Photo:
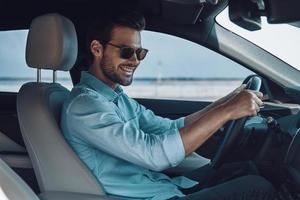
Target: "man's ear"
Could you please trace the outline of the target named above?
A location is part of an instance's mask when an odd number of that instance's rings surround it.
[[[97,58],[101,59],[103,56],[103,47],[101,43],[97,40],[93,40],[90,45],[90,50],[94,56],[96,58]]]

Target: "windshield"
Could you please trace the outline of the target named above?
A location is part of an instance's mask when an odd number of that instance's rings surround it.
[[[216,19],[219,24],[225,28],[239,35],[248,40],[279,58],[293,67],[300,71],[300,63],[299,59],[300,45],[300,28],[295,27],[287,24],[268,24],[266,18],[262,16],[262,22],[261,26],[262,26],[261,30],[255,31],[249,31],[238,26],[229,20],[228,9],[227,7],[225,10],[218,15]]]

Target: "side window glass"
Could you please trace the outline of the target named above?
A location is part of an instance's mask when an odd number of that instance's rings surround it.
[[[132,86],[123,87],[131,97],[138,98],[172,99],[191,100],[215,100],[227,94],[239,86],[247,76],[254,73],[244,67],[221,55],[204,47],[197,44],[181,38],[161,33],[147,31],[143,31],[141,35],[143,47],[149,49],[148,55],[140,64],[136,71]]]
[[[0,78],[0,92],[18,92],[20,88],[24,83],[32,81],[36,81],[37,74],[36,69],[31,68],[27,66],[25,59],[25,54],[26,42],[28,30],[17,30],[13,31],[0,31],[0,71],[1,69]],[[72,88],[72,83],[69,72],[57,72],[57,82],[70,89]],[[46,70],[42,70],[42,81],[48,82],[52,82],[52,71]]]

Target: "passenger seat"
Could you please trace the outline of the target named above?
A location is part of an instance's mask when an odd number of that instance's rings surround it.
[[[9,168],[5,162],[0,159],[0,199],[3,200],[39,200],[39,199],[36,195],[30,188],[13,170]]]
[[[88,194],[84,194],[68,192],[59,192],[55,191],[51,192],[45,192],[39,195],[40,199],[22,179],[3,161],[0,158],[0,200],[56,200],[108,200],[113,198],[96,195]]]

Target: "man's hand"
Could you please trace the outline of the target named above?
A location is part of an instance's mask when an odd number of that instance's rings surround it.
[[[246,84],[243,84],[231,92],[227,95],[223,97],[212,103],[206,107],[201,110],[190,115],[185,117],[185,125],[189,125],[198,120],[210,110],[215,108],[223,104],[233,97],[234,96],[241,92],[241,91],[245,90]]]
[[[188,155],[194,151],[200,146],[213,134],[228,121],[237,119],[242,117],[251,116],[257,115],[260,109],[259,107],[263,105],[262,101],[263,95],[262,93],[245,89],[245,85],[242,85],[231,93],[222,99],[223,100],[227,99],[228,100],[221,103],[216,104],[209,109],[201,113],[199,112],[192,115],[188,118],[186,126],[180,129],[180,133],[184,146],[185,150],[185,154]]]
[[[223,99],[223,103],[227,101],[234,96],[244,90],[245,90],[246,86],[246,84],[243,84],[241,85],[237,88],[222,98]]]
[[[230,114],[230,119],[234,120],[242,117],[249,116],[255,116],[260,110],[260,106],[264,105],[263,104],[262,100],[263,96],[264,95],[260,92],[250,90],[242,89],[242,87],[241,87],[236,90],[235,89],[235,94],[225,102],[225,106],[227,107],[228,111]]]

